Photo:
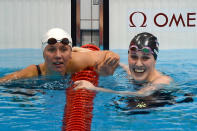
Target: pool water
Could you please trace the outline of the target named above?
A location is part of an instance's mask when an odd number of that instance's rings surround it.
[[[157,107],[144,109],[139,109],[135,110],[128,106],[128,101],[131,97],[116,94],[97,92],[94,102],[93,116],[91,128],[92,131],[123,131],[139,130],[141,131],[148,130],[152,131],[157,130],[161,131],[170,130],[193,130],[197,129],[197,113],[196,109],[197,105],[197,96],[196,98],[197,90],[197,62],[196,58],[197,54],[197,49],[190,50],[164,50],[160,51],[156,67],[159,71],[172,77],[175,81],[163,91],[171,94],[174,104],[165,104],[165,105]],[[62,126],[62,122],[64,114],[64,110],[66,102],[65,90],[68,86],[68,80],[65,78],[33,78],[29,79],[21,80],[0,85],[0,130],[27,131],[54,131],[61,130]],[[0,77],[28,66],[32,64],[38,64],[43,62],[42,51],[35,49],[7,49],[5,50],[0,50]],[[115,90],[130,91],[134,91],[133,86],[127,78],[126,72],[123,69],[119,68],[115,71],[114,76],[100,77],[99,82],[99,86]],[[122,63],[127,63],[127,50],[113,50],[120,55]],[[186,99],[191,97],[192,101],[184,102],[175,104],[176,103]]]

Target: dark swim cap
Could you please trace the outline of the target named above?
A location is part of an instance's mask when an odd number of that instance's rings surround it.
[[[153,35],[149,33],[145,32],[138,34],[131,40],[130,45],[129,47],[133,45],[135,45],[140,49],[142,49],[144,47],[148,47],[152,50],[155,61],[157,59],[157,55],[159,51],[159,44],[156,37]]]

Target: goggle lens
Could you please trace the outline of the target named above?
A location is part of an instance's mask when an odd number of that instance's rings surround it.
[[[49,38],[47,42],[47,43],[51,45],[57,43],[57,40],[54,38]]]
[[[138,50],[138,48],[134,46],[135,47],[130,47],[130,50],[134,52],[137,52]]]
[[[62,44],[67,45],[69,44],[69,40],[66,38],[61,39],[63,40],[57,40],[54,38],[49,38],[47,42],[50,46],[51,45],[58,43],[56,42],[61,42]]]
[[[67,38],[63,38],[61,42],[62,44],[67,45],[69,44],[69,40]]]
[[[143,47],[142,49],[138,49],[138,47],[134,45],[133,44],[130,48],[130,51],[134,52],[141,51],[146,54],[151,54],[149,53],[153,54],[152,50],[148,47]]]
[[[145,47],[145,49],[144,47],[141,51],[146,54],[148,54],[152,52],[150,49]]]

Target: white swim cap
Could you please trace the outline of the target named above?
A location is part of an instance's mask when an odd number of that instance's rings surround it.
[[[68,34],[70,33],[65,32],[63,29],[59,28],[54,28],[50,29],[43,37],[42,42],[42,50],[44,51],[45,48],[48,44],[48,39],[53,38],[54,38],[59,41],[63,39],[63,38],[67,38],[69,40],[69,44],[67,45],[70,45],[72,48],[72,39],[70,35]]]

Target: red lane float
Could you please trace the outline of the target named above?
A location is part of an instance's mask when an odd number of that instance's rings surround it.
[[[73,90],[75,87],[75,85],[72,86],[66,89],[66,104],[64,112],[64,116],[63,123],[62,131],[90,131],[91,129],[92,115],[93,105],[93,101],[96,94],[94,91],[87,90],[85,89]],[[88,69],[78,72],[72,75],[72,81],[74,82],[80,80],[86,80],[90,82],[96,86],[98,86],[98,75],[94,70],[93,68],[88,68]],[[94,51],[99,50],[101,50],[99,48],[94,45],[88,44],[82,46],[83,48],[87,48]]]

